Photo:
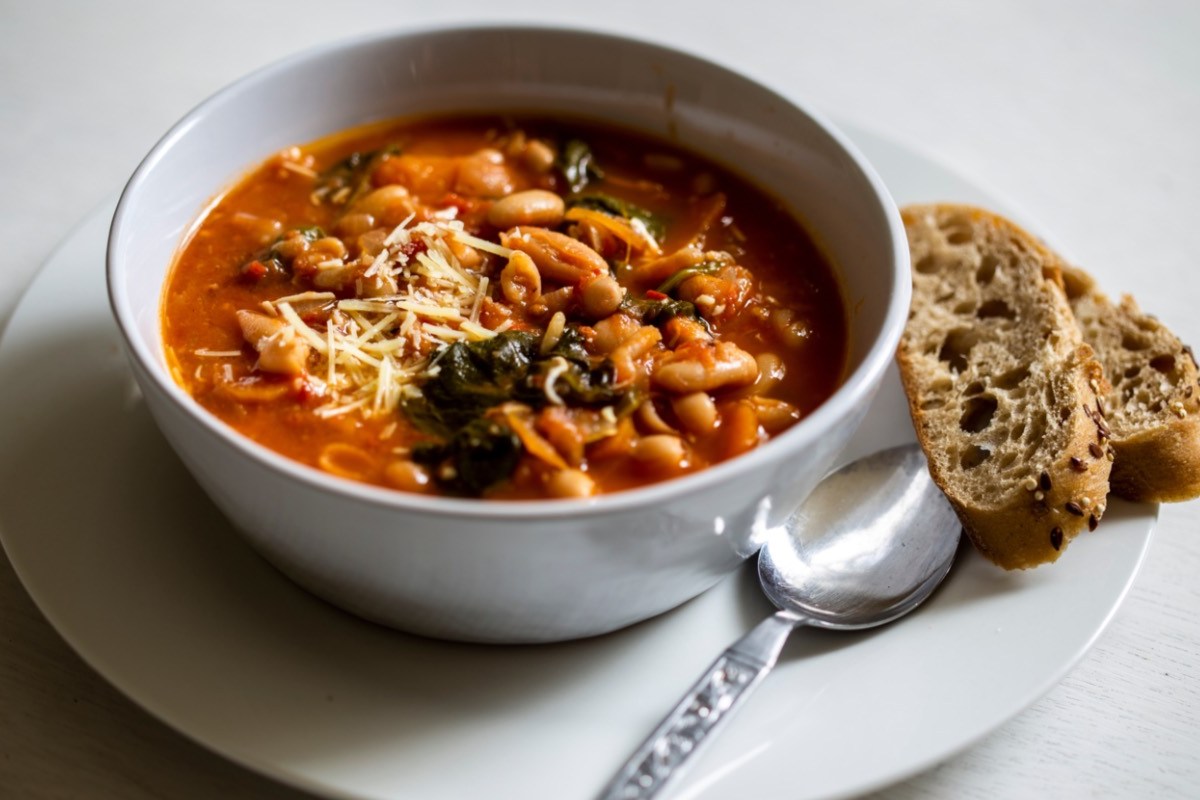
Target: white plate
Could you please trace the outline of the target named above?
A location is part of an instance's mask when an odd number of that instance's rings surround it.
[[[110,207],[90,216],[50,259],[13,317],[0,347],[0,537],[23,583],[52,624],[94,668],[151,713],[212,750],[288,783],[331,796],[355,798],[515,797],[589,799],[712,657],[769,611],[748,568],[680,609],[620,633],[577,643],[531,647],[486,647],[444,643],[403,635],[355,619],[303,593],[251,552],[191,481],[143,409],[120,351],[104,296],[103,257]],[[773,676],[696,765],[675,798],[810,798],[857,793],[909,776],[971,743],[1027,706],[1063,676],[1102,631],[1134,579],[1156,519],[1156,507],[1113,502],[1098,532],[1080,537],[1056,566],[1021,574],[1003,574],[967,551],[941,591],[914,616],[870,634],[797,631]],[[849,130],[901,202],[949,198],[999,206],[990,196],[925,157],[866,131]],[[863,452],[912,438],[911,427],[893,374],[852,449]]]

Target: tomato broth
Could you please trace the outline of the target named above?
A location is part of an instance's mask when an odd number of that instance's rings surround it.
[[[374,124],[283,150],[253,170],[212,204],[183,245],[168,279],[162,310],[167,357],[174,377],[201,405],[239,432],[286,456],[340,476],[407,491],[503,499],[586,496],[631,488],[695,471],[753,449],[802,419],[827,398],[843,380],[847,351],[845,306],[832,268],[798,220],[776,199],[728,169],[674,143],[587,120],[459,115]]]

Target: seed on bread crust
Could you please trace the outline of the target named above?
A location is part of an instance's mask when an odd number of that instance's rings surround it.
[[[1083,510],[1079,504],[1074,501],[1068,501],[1064,507],[1067,512],[1075,516],[1084,516]]]
[[[1070,467],[1077,472],[1086,472],[1088,468],[1085,462],[1078,457],[1072,456],[1070,459]]]
[[[1058,527],[1054,527],[1050,533],[1050,542],[1052,547],[1057,551],[1061,549],[1064,534],[1062,528]]]

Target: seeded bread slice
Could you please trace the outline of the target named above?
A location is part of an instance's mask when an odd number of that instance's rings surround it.
[[[1133,298],[1125,295],[1116,306],[1099,290],[1090,275],[1076,267],[1062,269],[1067,296],[1085,341],[1094,348],[1112,387],[1100,405],[1111,431],[1115,459],[1110,480],[1113,494],[1137,501],[1182,501],[1200,496],[1200,386],[1194,353],[1158,320],[1141,312]]]
[[[1013,223],[981,209],[956,205],[911,206],[902,211],[912,256],[914,288],[912,310],[896,356],[917,435],[928,459],[932,476],[948,497],[973,542],[984,555],[1005,569],[1028,568],[1056,560],[1067,543],[1084,528],[1095,528],[1105,508],[1111,462],[1107,455],[1107,426],[1097,407],[1097,395],[1109,391],[1100,365],[1076,326],[1062,286],[1062,260]]]

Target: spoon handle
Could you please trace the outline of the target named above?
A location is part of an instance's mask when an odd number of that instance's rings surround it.
[[[706,741],[720,728],[773,667],[790,632],[805,621],[791,612],[780,611],[765,620],[723,652],[704,673],[653,732],[635,751],[599,795],[599,800],[650,800],[681,775],[689,761]]]

